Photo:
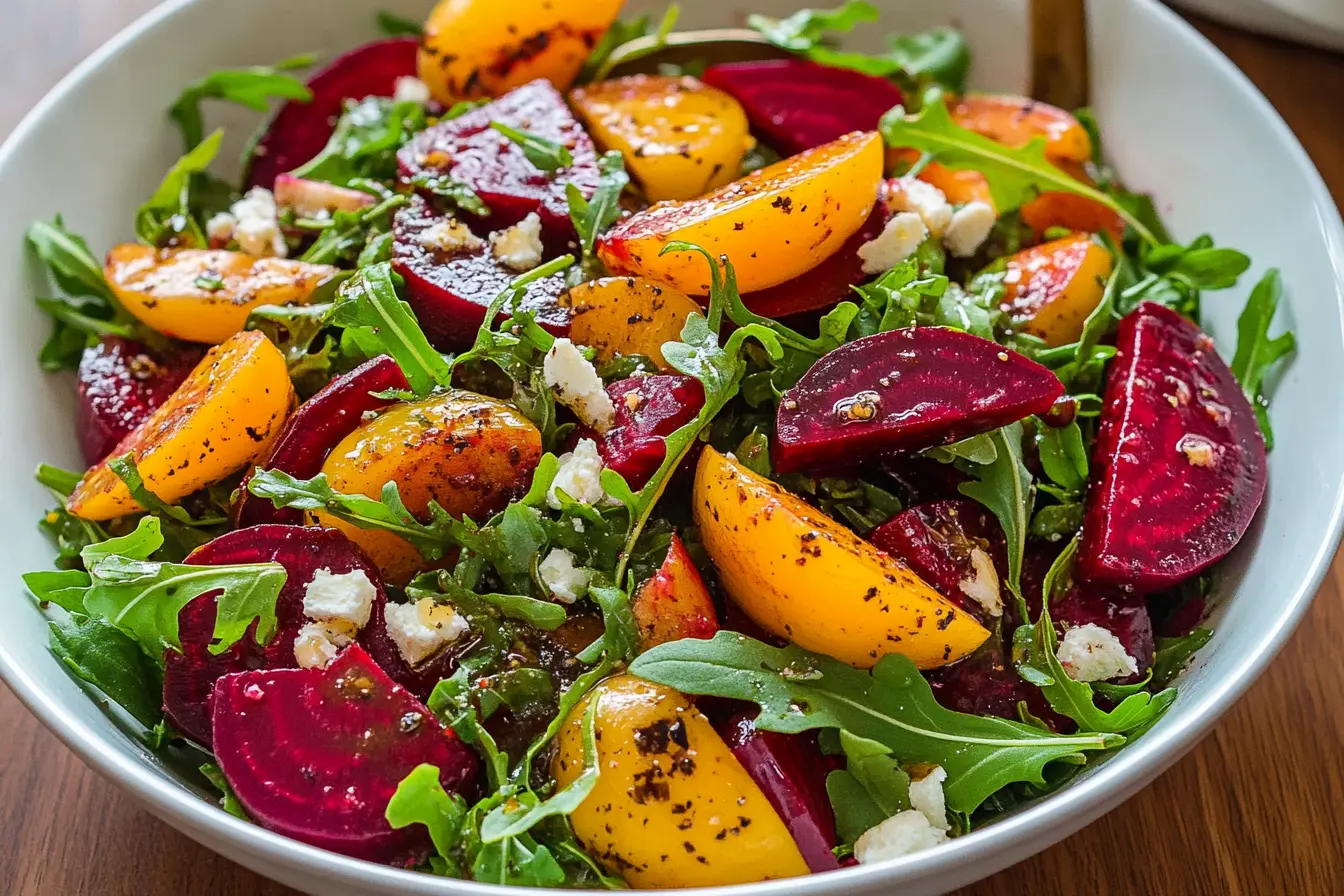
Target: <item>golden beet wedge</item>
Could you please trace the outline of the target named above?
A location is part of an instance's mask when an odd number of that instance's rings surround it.
[[[576,88],[571,94],[571,104],[601,148],[622,152],[627,168],[651,201],[692,199],[737,179],[744,155],[755,145],[744,110],[735,98],[690,76],[675,77],[635,75]]]
[[[1069,161],[1082,164],[1091,159],[1093,149],[1091,139],[1087,131],[1072,114],[1062,109],[1021,96],[1001,94],[973,94],[949,101],[949,107],[954,121],[961,126],[1008,146],[1023,146],[1037,136],[1045,138],[1047,156],[1058,162]]]
[[[1112,271],[1112,255],[1087,235],[1075,235],[1022,251],[1008,259],[1005,275],[1005,303],[1014,322],[1026,332],[1039,337],[1051,346],[1061,346],[1076,341],[1081,335],[1086,319],[1102,300],[1106,282]]]
[[[664,371],[671,371],[662,355],[662,345],[678,341],[686,320],[691,313],[702,312],[701,306],[681,291],[641,277],[610,277],[580,284],[561,297],[561,305],[574,309],[569,336],[576,343],[594,348],[600,361],[607,361],[619,354],[637,354],[646,356]]]
[[[396,482],[408,510],[423,514],[432,500],[451,514],[483,522],[526,491],[542,452],[540,431],[508,404],[469,392],[455,391],[420,401],[395,405],[349,435],[332,450],[322,468],[335,491],[378,497],[387,482]],[[313,524],[339,529],[364,549],[390,582],[401,585],[430,565],[410,543],[388,531],[360,529],[319,512],[308,516]]]
[[[701,246],[717,258],[726,254],[735,267],[740,291],[747,294],[794,279],[833,255],[864,224],[876,201],[883,174],[884,152],[879,134],[861,131],[771,165],[700,198],[682,202],[660,202],[614,226],[599,242],[598,253],[612,273],[647,277],[696,296],[710,293],[709,268],[699,253],[660,253],[670,242],[685,241]]]
[[[147,490],[172,504],[245,468],[268,451],[296,400],[283,355],[260,332],[243,332],[212,349],[173,394],[112,451],[112,458],[132,452]],[[88,520],[107,520],[143,510],[105,460],[91,469],[69,497],[66,508],[75,515]]]
[[[729,596],[762,628],[804,647],[861,668],[871,667],[886,653],[907,655],[922,670],[945,665],[974,652],[990,635],[976,620],[953,605],[904,565],[794,495],[707,446],[698,463],[693,492],[693,510],[705,546]]]
[[[680,692],[627,675],[604,681],[572,711],[560,735],[551,770],[560,788],[569,785],[584,769],[583,723],[590,701],[598,700],[594,718],[600,773],[594,789],[570,817],[576,834],[589,850],[636,889],[652,889],[730,885],[805,875],[809,869],[781,818],[709,722]]]
[[[114,247],[106,258],[105,277],[121,304],[144,324],[166,335],[190,342],[218,344],[241,331],[251,310],[262,305],[305,304],[317,287],[339,270],[331,266],[279,258],[263,258],[225,250],[161,250],[137,244],[124,244]]]

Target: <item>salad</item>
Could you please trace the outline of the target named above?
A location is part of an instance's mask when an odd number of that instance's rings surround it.
[[[423,24],[380,15],[385,35],[306,74],[314,57],[213,73],[186,87],[171,111],[186,148],[102,263],[58,215],[28,233],[61,296],[36,300],[54,322],[41,367],[77,372],[80,470],[38,469],[55,505],[40,522],[58,551],[52,568],[25,576],[59,659],[121,723],[237,816],[310,845],[428,873],[519,886],[674,888],[762,881],[899,858],[964,835],[1053,790],[1151,728],[1178,697],[1171,683],[1212,633],[1201,625],[1219,562],[1245,534],[1266,492],[1267,381],[1295,344],[1270,328],[1283,288],[1273,269],[1250,291],[1229,365],[1199,325],[1203,293],[1235,287],[1251,260],[1207,237],[1174,241],[1147,196],[1130,191],[1106,162],[1093,115],[964,87],[971,56],[955,30],[893,36],[880,56],[839,50],[839,36],[878,19],[868,2],[751,21],[741,32],[678,32],[676,17],[619,19],[621,0],[443,0]],[[212,174],[223,136],[204,125],[209,102],[276,109],[247,151],[239,184]]]

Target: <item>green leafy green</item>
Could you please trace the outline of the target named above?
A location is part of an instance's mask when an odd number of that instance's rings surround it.
[[[170,242],[187,244],[191,247],[201,248],[207,245],[207,240],[192,212],[192,187],[195,177],[205,171],[217,155],[223,136],[223,130],[218,130],[193,147],[172,166],[155,191],[136,213],[135,228],[138,237],[149,246],[162,246]]]
[[[157,681],[157,672],[136,642],[104,619],[49,608],[50,647],[53,653],[76,677],[96,688],[147,728],[153,728],[162,718],[162,693]]]
[[[657,28],[653,28],[649,16],[641,16],[629,22],[616,22],[599,41],[583,67],[579,79],[581,83],[605,80],[617,65],[632,62],[656,53],[664,47],[680,16],[680,5],[672,2],[667,8]]]
[[[423,824],[429,831],[431,839],[439,856],[450,856],[460,837],[460,829],[466,814],[466,807],[461,795],[446,793],[440,781],[440,771],[435,765],[421,764],[399,783],[385,810],[385,818],[392,829],[402,829],[413,824]]]
[[[61,299],[37,299],[38,306],[53,317],[53,331],[39,353],[39,365],[46,371],[72,370],[77,367],[84,349],[103,335],[130,337],[134,334],[132,319],[119,305],[105,279],[102,266],[89,249],[84,239],[65,228],[61,217],[57,216],[53,222],[37,221],[27,230],[27,240],[66,297]]]
[[[423,27],[421,22],[405,18],[385,10],[377,12],[377,22],[380,33],[388,37],[421,37],[423,33]]]
[[[313,63],[314,57],[307,55],[284,60],[273,66],[218,70],[185,88],[168,112],[181,131],[187,153],[203,142],[205,132],[201,105],[204,100],[217,99],[237,104],[258,112],[265,111],[272,98],[308,102],[313,95],[301,79],[285,72],[293,69],[306,68]]]
[[[996,449],[995,460],[988,464],[972,464],[962,468],[976,479],[958,486],[961,493],[977,501],[994,513],[1002,526],[1007,543],[1009,588],[1021,604],[1021,573],[1026,540],[1035,499],[1032,476],[1025,464],[1022,449],[1023,425],[1019,421],[988,434]]]
[[[1181,637],[1159,638],[1156,643],[1156,653],[1152,676],[1152,682],[1155,687],[1167,687],[1183,672],[1191,659],[1213,636],[1213,631],[1203,628],[1197,628],[1189,634]]]
[[[331,323],[342,328],[359,330],[367,343],[376,349],[375,354],[388,354],[397,362],[414,392],[424,396],[437,388],[448,388],[451,384],[451,368],[447,360],[430,345],[409,306],[397,296],[395,276],[389,263],[381,263],[358,271],[353,278],[342,284],[332,312]]]
[[[1089,471],[1088,450],[1077,422],[1072,422],[1066,427],[1044,427],[1037,439],[1038,452],[1043,469],[1052,482],[1070,491],[1081,491],[1086,485]]]
[[[1264,389],[1264,380],[1270,370],[1296,349],[1296,340],[1293,331],[1285,331],[1276,337],[1270,339],[1269,331],[1283,293],[1282,280],[1278,269],[1270,269],[1256,286],[1238,320],[1238,341],[1236,353],[1230,366],[1253,406],[1268,448],[1273,448],[1273,433],[1268,416],[1268,401]]]
[[[1111,749],[1124,743],[1124,737],[1112,734],[1056,735],[1000,718],[960,714],[941,707],[934,699],[930,687],[909,659],[897,654],[884,656],[869,673],[795,647],[775,648],[731,632],[720,632],[711,640],[685,640],[657,646],[638,657],[629,669],[634,675],[690,693],[750,701],[762,707],[755,725],[764,730],[792,733],[821,728],[837,728],[883,745],[904,762],[940,764],[948,773],[945,791],[950,810],[969,814],[1000,788],[1018,781],[1046,785],[1045,768],[1055,762],[1082,764],[1085,752]]]
[[[218,512],[197,518],[180,506],[170,505],[160,499],[145,486],[132,452],[128,452],[120,456],[108,459],[108,465],[127,487],[133,500],[152,514],[190,527],[215,527],[227,524],[227,518]]]
[[[206,763],[200,766],[199,771],[221,795],[219,802],[220,808],[232,815],[244,820],[251,820],[237,798],[220,768],[213,763]]]
[[[562,144],[514,128],[500,121],[493,121],[490,126],[516,144],[522,151],[530,163],[543,172],[553,173],[573,165],[574,161],[571,150]]]
[[[82,565],[81,552],[85,547],[106,540],[109,535],[100,524],[74,516],[66,509],[65,502],[80,480],[82,474],[41,463],[36,472],[36,479],[57,500],[57,505],[45,514],[39,522],[39,527],[53,543],[58,552],[53,564],[62,569],[72,569]]]
[[[398,175],[396,152],[427,124],[425,109],[419,102],[399,102],[383,97],[368,97],[357,102],[349,102],[331,137],[321,153],[291,173],[297,177],[347,186],[358,180],[391,181]]]
[[[364,259],[369,263],[357,265],[362,268],[387,261],[379,247],[382,243],[392,239],[391,231],[394,212],[408,201],[405,196],[394,194],[375,204],[356,211],[336,211],[329,220],[323,221],[318,237],[299,259],[303,261],[321,264],[346,264]],[[366,253],[376,257],[366,258]]]
[[[597,238],[615,223],[621,215],[620,199],[623,192],[629,184],[629,177],[625,169],[623,157],[618,151],[608,151],[599,160],[599,182],[591,200],[586,199],[575,184],[568,184],[566,188],[568,205],[581,250],[582,267],[589,270],[595,262],[594,254]]]
[[[846,769],[832,772],[827,776],[826,786],[836,817],[837,830],[843,842],[852,843],[868,830],[885,820],[910,807],[909,793],[910,777],[891,754],[891,750],[883,744],[840,730],[837,737],[846,759]]]

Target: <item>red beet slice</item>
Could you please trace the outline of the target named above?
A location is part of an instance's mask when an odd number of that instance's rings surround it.
[[[83,351],[78,371],[78,397],[76,426],[82,454],[87,464],[92,465],[106,458],[127,434],[133,431],[176,390],[200,359],[200,352],[184,350],[156,359],[143,344],[119,337],[105,337],[102,342]]]
[[[426,700],[440,680],[449,677],[456,671],[461,654],[475,645],[475,639],[466,639],[446,647],[416,666],[408,663],[387,631],[384,602],[377,602],[374,607],[368,625],[360,632],[359,642],[391,678],[419,699]]]
[[[607,391],[616,409],[615,424],[604,436],[596,436],[599,453],[605,465],[620,473],[633,489],[642,489],[666,458],[666,437],[693,420],[704,406],[704,389],[699,381],[683,375],[660,375],[626,379],[608,385]]]
[[[436,765],[445,791],[458,793],[470,784],[478,768],[476,756],[419,701],[388,677],[357,644],[342,652],[325,670],[262,670],[226,675],[216,683],[213,701],[215,752],[221,771],[250,817],[263,827],[302,842],[360,859],[406,866],[423,862],[431,845],[427,828],[418,824],[394,831],[383,815],[399,783],[420,764]]]
[[[372,393],[410,388],[398,364],[388,356],[380,356],[332,380],[291,415],[266,459],[258,463],[261,468],[278,470],[302,479],[311,478],[319,472],[328,454],[343,439],[361,425],[364,414],[377,411],[393,403],[391,399],[376,398]],[[243,527],[272,523],[301,524],[304,513],[293,509],[277,509],[270,501],[253,496],[247,491],[245,479],[235,513],[237,525]]]
[[[997,586],[1000,601],[1006,607],[1010,599],[1006,586],[1006,554],[1001,528],[983,506],[973,501],[957,499],[923,504],[907,509],[873,531],[868,539],[880,549],[902,560],[921,578],[962,609],[984,620],[988,618],[983,606],[969,596],[968,590],[978,586]],[[988,572],[977,568],[972,560],[976,550],[988,557],[993,567],[993,582],[979,582]]]
[[[460,348],[472,344],[485,315],[485,309],[519,274],[497,262],[488,247],[449,253],[420,241],[420,235],[445,219],[420,197],[414,198],[394,216],[393,268],[406,281],[406,296],[430,342],[442,349]],[[562,273],[529,284],[520,308],[533,312],[539,325],[557,335],[565,335],[569,329],[571,310],[561,306],[559,299],[567,287]]]
[[[278,175],[295,169],[317,156],[325,147],[343,110],[344,100],[374,96],[393,96],[397,78],[416,75],[419,41],[413,38],[395,38],[365,44],[340,56],[309,79],[308,85],[314,95],[310,102],[288,101],[281,106],[255,147],[245,179],[247,185],[271,188]]]
[[[227,565],[268,562],[280,562],[289,576],[276,602],[277,632],[265,647],[256,643],[254,630],[222,654],[209,653],[216,618],[214,593],[200,596],[186,605],[179,614],[179,638],[183,652],[168,651],[165,657],[164,686],[164,709],[176,729],[207,748],[211,745],[210,697],[215,681],[222,675],[249,670],[295,667],[294,642],[300,628],[307,622],[302,602],[307,585],[321,568],[339,574],[362,570],[379,591],[375,600],[375,615],[381,617],[384,597],[376,567],[340,531],[310,527],[267,525],[229,532],[193,552],[186,562],[196,565]]]
[[[808,272],[794,279],[770,288],[743,296],[744,302],[753,313],[777,319],[793,315],[830,308],[852,295],[851,287],[873,279],[863,271],[863,261],[858,254],[860,248],[880,235],[891,215],[886,202],[879,201],[865,224],[836,253]]]
[[[1093,478],[1088,496],[1078,563],[1081,579],[1148,593],[1171,587],[1221,559],[1240,541],[1262,501],[1266,485],[1265,446],[1251,407],[1233,374],[1214,349],[1213,341],[1185,318],[1157,303],[1144,303],[1121,322],[1116,340],[1117,354],[1110,368],[1092,464]]]
[[[705,82],[734,96],[743,106],[753,127],[761,133],[767,142],[784,155],[792,155],[834,140],[850,132],[875,130],[883,114],[904,101],[901,91],[890,81],[851,70],[831,67],[794,59],[784,59],[723,64],[709,67],[702,78]]]
[[[574,184],[587,199],[595,192],[599,178],[596,150],[592,141],[575,118],[562,97],[548,81],[539,79],[516,89],[482,107],[424,130],[399,151],[398,158],[402,174],[408,178],[418,176],[445,177],[473,188],[491,210],[494,227],[515,223],[530,213],[538,212],[547,231],[572,237],[573,231],[566,195],[567,185]],[[551,175],[540,170],[528,160],[520,147],[490,126],[495,121],[570,148],[574,164]]]
[[[964,483],[970,481],[970,477],[951,464],[941,463],[919,454],[890,455],[882,460],[882,469],[899,487],[898,491],[906,504],[912,504],[959,498],[961,494],[959,488]]]
[[[738,715],[725,724],[717,726],[719,733],[787,826],[812,873],[837,870],[840,866],[832,851],[837,842],[834,816],[825,787],[827,765],[816,743],[815,736],[783,734],[757,730],[752,716]]]
[[[901,451],[912,451],[948,443],[991,430],[1033,414],[1045,413],[1065,389],[1050,370],[993,342],[961,331],[941,328],[909,328],[868,336],[843,346],[821,359],[784,397],[776,420],[775,468],[780,472],[851,466],[867,457]]]

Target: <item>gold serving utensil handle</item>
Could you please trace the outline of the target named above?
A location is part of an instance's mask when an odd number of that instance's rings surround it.
[[[1086,0],[1031,0],[1032,80],[1031,97],[1068,110],[1088,105],[1090,94]]]

